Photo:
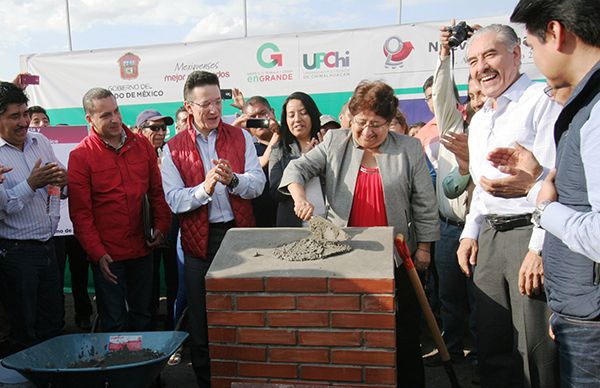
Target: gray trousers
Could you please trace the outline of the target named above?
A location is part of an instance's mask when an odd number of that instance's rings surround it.
[[[477,263],[474,272],[474,280],[476,292],[479,363],[482,387],[539,388],[552,388],[558,386],[558,360],[554,344],[548,335],[548,320],[550,313],[546,303],[545,294],[529,297],[520,294],[518,286],[518,275],[522,261],[528,251],[528,245],[532,231],[532,226],[525,226],[502,232],[497,231],[484,222],[481,229],[478,242],[479,247]]]

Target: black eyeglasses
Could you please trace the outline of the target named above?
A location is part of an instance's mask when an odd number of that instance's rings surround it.
[[[165,124],[157,124],[153,125],[149,125],[144,127],[144,128],[149,129],[155,132],[159,131],[160,130],[166,131],[167,129],[167,125]]]
[[[554,93],[554,88],[552,86],[548,85],[547,84],[543,90],[545,94],[549,97],[553,97]]]

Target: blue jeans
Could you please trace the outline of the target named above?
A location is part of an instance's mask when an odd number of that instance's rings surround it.
[[[187,306],[187,297],[185,283],[184,267],[185,259],[181,243],[180,232],[177,237],[177,242],[176,246],[177,252],[178,285],[177,293],[175,301],[174,312],[174,320],[176,326],[179,321],[184,311]]]
[[[18,351],[60,334],[63,324],[64,307],[59,270],[53,242],[51,238],[47,243],[26,241],[6,240],[0,241],[0,275],[1,295],[10,323],[10,334],[9,338],[11,351]]]
[[[440,220],[441,239],[436,242],[435,249],[435,262],[439,279],[439,297],[441,305],[440,314],[444,339],[450,354],[461,357],[463,356],[463,334],[464,322],[468,318],[470,331],[473,337],[473,347],[476,343],[475,312],[475,297],[472,277],[466,277],[459,267],[456,254],[459,244],[459,239],[463,229]],[[476,357],[475,347],[470,356]]]
[[[152,301],[153,279],[153,259],[152,255],[139,258],[112,262],[110,268],[111,272],[118,277],[116,285],[106,280],[102,274],[98,264],[92,265],[97,301],[97,305],[101,330],[105,332],[134,331],[147,331],[152,330]]]
[[[563,317],[557,314],[553,314],[550,321],[556,339],[555,341],[558,347],[560,378],[560,384],[561,388],[585,388],[600,387],[600,321],[586,321]]]

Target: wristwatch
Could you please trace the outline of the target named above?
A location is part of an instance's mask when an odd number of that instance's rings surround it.
[[[546,200],[537,205],[537,206],[534,212],[533,211],[531,222],[537,227],[542,228],[541,223],[541,217],[543,212],[548,205],[554,201]]]
[[[239,179],[235,173],[234,173],[230,182],[227,186],[230,190],[232,190],[236,188],[239,184]]]

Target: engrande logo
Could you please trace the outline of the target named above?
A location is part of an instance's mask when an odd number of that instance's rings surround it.
[[[257,51],[256,58],[258,63],[264,68],[283,67],[283,56],[280,52],[278,46],[271,42],[267,42],[260,46]]]
[[[398,36],[393,36],[388,38],[384,43],[383,48],[383,52],[386,57],[385,67],[389,67],[394,68],[403,66],[403,62],[410,54],[414,48],[411,42],[403,42]]]
[[[129,80],[137,78],[139,74],[139,67],[140,57],[130,52],[128,52],[122,56],[118,60],[120,70],[120,74],[121,78],[125,80]]]
[[[303,54],[303,67],[307,70],[311,70],[320,69],[322,64],[326,67],[331,69],[336,68],[342,68],[350,66],[350,52],[345,50],[345,54],[341,55],[339,51],[331,51],[329,52],[321,52],[313,53],[311,59],[311,55],[307,53]]]

